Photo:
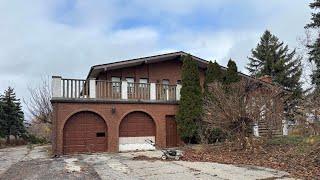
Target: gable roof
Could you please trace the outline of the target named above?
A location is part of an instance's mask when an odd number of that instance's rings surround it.
[[[180,57],[189,55],[195,60],[196,60],[200,68],[204,68],[205,69],[209,63],[210,62],[206,60],[190,54],[182,51],[178,51],[178,52],[169,53],[151,56],[132,59],[103,64],[96,65],[92,66],[87,76],[87,80],[89,78],[93,78],[97,77],[99,73],[104,71],[129,67],[135,66],[143,64],[148,64],[165,61],[172,60]],[[238,72],[239,75],[244,78],[261,82],[263,84],[270,85],[274,85],[273,83],[269,83],[245,74],[240,72]],[[220,66],[222,70],[226,70],[227,68],[225,67],[220,65]]]
[[[180,52],[176,52],[163,54],[151,56],[138,58],[120,61],[105,64],[101,64],[92,66],[87,77],[88,78],[93,78],[97,76],[100,72],[108,70],[118,69],[122,68],[135,66],[143,64],[149,64],[154,63],[171,60],[178,58],[182,56],[188,55],[188,54],[182,51],[178,51]],[[203,68],[207,68],[208,61],[205,60],[191,55],[193,59],[197,60],[199,67]]]

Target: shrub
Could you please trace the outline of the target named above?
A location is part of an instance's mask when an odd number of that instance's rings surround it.
[[[179,105],[179,109],[176,116],[177,123],[178,129],[181,139],[185,142],[190,143],[197,142],[199,137],[198,131],[203,110],[202,109],[202,90],[200,84],[199,70],[197,64],[190,55],[183,57],[183,62],[181,75],[182,77],[182,81],[181,96]]]

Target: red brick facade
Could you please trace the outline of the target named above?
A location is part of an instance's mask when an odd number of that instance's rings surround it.
[[[156,142],[159,147],[166,147],[166,115],[175,115],[177,110],[177,104],[166,104],[144,103],[108,103],[84,102],[77,102],[73,103],[69,102],[64,103],[62,102],[53,102],[54,112],[53,146],[53,150],[55,154],[63,154],[63,132],[64,126],[67,120],[73,115],[79,112],[87,111],[96,113],[97,114],[104,119],[107,125],[108,139],[107,152],[118,152],[119,128],[122,119],[128,114],[135,111],[144,112],[151,116],[154,121],[156,125]],[[114,108],[116,112],[112,113],[112,108]]]
[[[107,128],[107,143],[106,147],[108,152],[119,152],[119,129],[121,121],[130,113],[135,112],[143,112],[154,121],[155,127],[155,136],[153,136],[154,132],[150,133],[155,140],[158,147],[174,146],[176,143],[180,144],[179,140],[176,141],[177,133],[176,129],[169,129],[177,125],[173,121],[178,109],[178,101],[169,101],[165,102],[148,100],[133,100],[127,99],[117,100],[103,99],[87,98],[83,99],[63,98],[55,98],[51,101],[54,109],[53,122],[53,153],[58,155],[63,154],[64,144],[64,128],[67,121],[74,115],[80,112],[89,112],[94,113],[105,121]],[[98,80],[106,80],[111,81],[112,77],[116,77],[123,81],[127,78],[133,78],[136,83],[141,79],[148,79],[148,83],[162,83],[164,80],[169,81],[169,84],[174,85],[181,80],[181,73],[182,63],[180,59],[182,55],[187,55],[178,51],[178,53],[156,56],[121,62],[115,65],[114,63],[103,65],[93,66],[89,73],[88,78],[94,78]],[[199,64],[200,80],[201,85],[203,84],[205,75],[205,70],[207,63],[205,61],[193,56]],[[164,57],[168,59],[162,61],[156,61]],[[167,138],[167,134],[172,134],[172,138]],[[153,61],[147,61],[148,58]],[[242,76],[247,78],[247,76],[243,75]],[[78,141],[77,136],[75,141]],[[170,122],[166,124],[167,120]],[[135,127],[135,125],[129,127]],[[133,133],[140,134],[135,132]]]
[[[168,131],[166,127],[166,117],[168,116],[175,117],[178,106],[176,102],[172,103],[148,102],[130,102],[130,100],[126,101],[113,101],[107,100],[98,102],[93,99],[80,100],[68,99],[61,99],[57,100],[51,100],[54,108],[53,129],[53,152],[56,154],[64,154],[63,149],[64,136],[63,134],[65,125],[69,118],[77,113],[85,111],[93,112],[101,117],[106,122],[107,128],[107,152],[119,152],[119,127],[121,122],[127,114],[137,111],[143,112],[149,115],[153,120],[156,126],[156,131],[155,140],[158,147],[166,147],[166,130]],[[145,63],[134,66],[123,68],[119,68],[111,70],[106,70],[98,74],[96,78],[98,80],[107,80],[111,81],[111,77],[117,77],[124,81],[127,78],[134,78],[134,82],[139,82],[139,78],[148,79],[148,83],[162,83],[163,80],[168,80],[171,85],[175,85],[179,81],[181,81],[181,71],[182,63],[178,57],[167,61],[145,64]],[[199,68],[201,85],[204,80],[205,69]]]

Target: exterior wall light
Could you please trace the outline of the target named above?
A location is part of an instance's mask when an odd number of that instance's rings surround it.
[[[116,110],[115,106],[113,105],[111,109],[112,114],[115,114]]]

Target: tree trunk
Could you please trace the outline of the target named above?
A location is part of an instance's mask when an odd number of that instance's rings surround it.
[[[10,144],[10,135],[7,135],[6,138],[6,144]]]

